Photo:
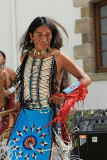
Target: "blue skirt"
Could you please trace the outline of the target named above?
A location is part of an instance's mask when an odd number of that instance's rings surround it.
[[[51,159],[52,140],[52,133],[51,124],[49,127],[45,128],[44,129],[44,125],[48,124],[51,120],[52,122],[53,114],[53,110],[48,106],[46,110],[45,111],[35,110],[21,109],[14,127],[11,133],[8,144],[8,148],[7,154],[11,160],[16,160],[14,159],[21,160],[47,160]]]

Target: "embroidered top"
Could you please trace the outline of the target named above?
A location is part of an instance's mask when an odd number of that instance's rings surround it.
[[[24,76],[24,100],[28,100],[27,99],[31,100],[30,110],[31,109],[45,109],[47,106],[47,101],[50,96],[49,85],[49,81],[51,69],[53,56],[42,59],[37,59],[36,57],[33,61],[33,58],[30,56],[29,56],[25,67]]]

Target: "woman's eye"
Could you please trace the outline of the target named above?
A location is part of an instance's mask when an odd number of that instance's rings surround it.
[[[46,35],[46,37],[50,37],[50,35]]]

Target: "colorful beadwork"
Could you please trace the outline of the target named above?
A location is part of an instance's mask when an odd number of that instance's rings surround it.
[[[31,135],[32,136],[28,136],[24,139],[23,144],[24,148],[30,150],[33,148],[35,148],[36,144],[37,144],[37,140],[35,136]]]

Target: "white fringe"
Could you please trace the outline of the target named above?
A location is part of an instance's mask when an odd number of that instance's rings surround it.
[[[70,160],[70,153],[72,149],[72,142],[68,143],[68,145],[66,145],[62,139],[61,140],[61,136],[60,138],[55,132],[55,135],[56,143],[53,143],[52,152],[52,158],[50,159],[55,160]]]
[[[0,143],[0,160],[11,160],[7,157],[9,156],[6,156],[6,151],[9,149],[7,145],[6,147],[7,141],[7,139],[5,139],[1,142]]]

